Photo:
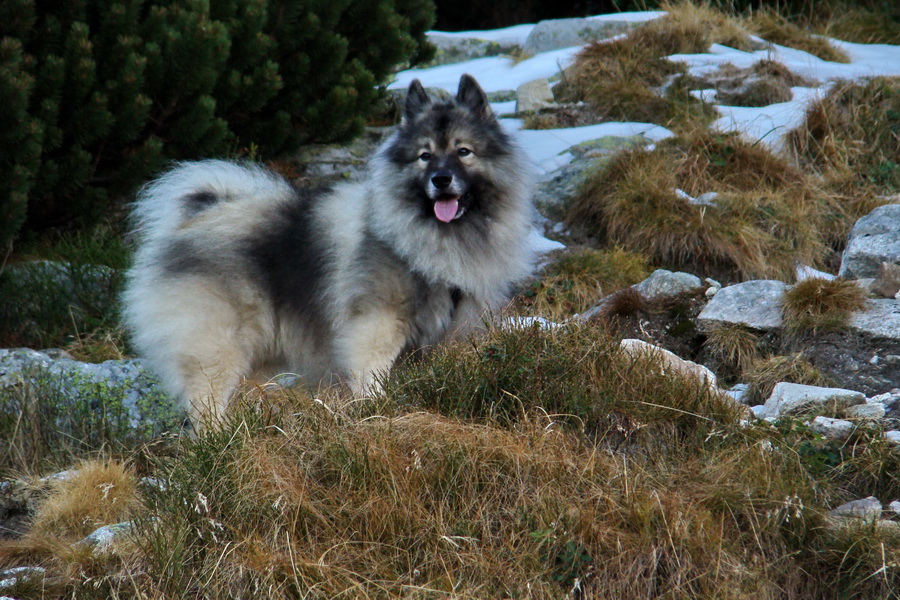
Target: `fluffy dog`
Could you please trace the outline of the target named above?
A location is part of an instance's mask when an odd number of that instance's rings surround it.
[[[479,325],[484,312],[502,305],[515,282],[528,274],[532,259],[525,243],[531,223],[529,162],[496,121],[483,90],[471,76],[463,75],[455,99],[442,102],[429,97],[417,79],[409,86],[401,125],[374,155],[364,180],[319,192],[298,189],[282,178],[258,166],[214,160],[180,164],[143,188],[135,206],[137,249],[124,298],[124,315],[137,348],[160,376],[165,386],[185,403],[195,426],[219,417],[242,378],[284,372],[299,373],[311,386],[344,382],[358,394],[366,394],[398,358]]]

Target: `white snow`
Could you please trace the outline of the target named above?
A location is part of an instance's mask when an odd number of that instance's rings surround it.
[[[721,131],[738,131],[753,141],[760,141],[776,149],[780,148],[785,134],[800,124],[807,108],[813,100],[826,93],[836,79],[856,80],[876,76],[900,76],[900,47],[882,44],[857,44],[831,39],[832,44],[849,54],[850,62],[846,64],[826,61],[803,51],[775,44],[767,44],[765,49],[746,52],[715,43],[706,53],[674,55],[669,58],[688,64],[691,74],[703,76],[727,63],[746,69],[764,58],[782,62],[795,73],[811,80],[819,87],[793,87],[794,98],[790,101],[763,107],[747,107],[717,106],[721,116],[712,126]],[[503,56],[483,58],[425,69],[412,69],[399,72],[390,89],[404,88],[416,77],[427,87],[439,87],[455,93],[461,74],[472,74],[486,91],[515,90],[519,85],[535,79],[552,77],[571,63],[579,48],[573,47],[542,53],[518,62]],[[507,124],[532,158],[545,172],[566,164],[565,150],[572,145],[607,135],[644,135],[650,140],[661,139],[672,134],[663,128],[647,124],[626,123],[558,130],[518,131],[522,124],[509,119]],[[532,23],[494,30],[455,32],[431,32],[437,35],[480,38],[505,43],[522,44],[534,27]],[[589,18],[600,20],[642,22],[665,15],[660,10],[600,15]],[[515,102],[493,103],[494,111],[500,115],[514,112]],[[694,93],[708,101],[716,99],[713,92],[705,90]],[[620,125],[619,133],[610,126]]]

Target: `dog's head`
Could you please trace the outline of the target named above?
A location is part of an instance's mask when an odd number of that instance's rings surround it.
[[[471,212],[491,216],[491,197],[497,195],[497,180],[503,161],[511,152],[510,140],[502,130],[491,109],[486,94],[471,75],[462,75],[456,97],[448,102],[431,99],[417,79],[411,83],[406,96],[404,115],[397,136],[387,152],[387,158],[404,181],[405,193],[410,200],[418,204],[423,218],[446,224],[460,222]]]

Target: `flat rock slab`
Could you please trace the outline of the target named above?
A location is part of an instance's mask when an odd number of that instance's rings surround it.
[[[842,262],[839,273],[841,277],[856,279],[876,277],[881,262],[896,263],[900,262],[900,204],[887,204],[879,207],[857,221],[850,232],[847,245],[842,257]]]
[[[776,385],[772,393],[765,403],[765,414],[767,418],[776,418],[786,415],[794,414],[816,408],[824,408],[839,410],[866,403],[866,398],[864,394],[856,391],[838,388],[830,388],[806,385],[785,382],[781,382]]]
[[[593,41],[607,39],[629,31],[642,24],[641,23],[603,19],[567,18],[541,21],[532,29],[523,46],[523,51],[527,56],[558,49],[575,46],[581,46]]]
[[[148,371],[141,360],[112,360],[97,364],[81,362],[67,358],[56,359],[43,352],[25,348],[13,349],[0,349],[0,389],[27,386],[57,413],[57,427],[67,432],[74,420],[100,416],[125,428],[151,435],[178,427],[184,417],[183,409],[162,389],[156,377]],[[0,406],[0,412],[20,410],[18,403],[14,401],[7,406]]]
[[[788,286],[781,281],[769,280],[754,280],[719,289],[696,319],[701,330],[708,331],[716,326],[725,324],[740,325],[759,330],[772,330],[782,327],[782,297]]]
[[[646,298],[652,300],[677,296],[683,293],[695,292],[702,288],[703,284],[699,277],[685,272],[674,272],[663,269],[657,269],[645,280],[631,287]]]
[[[892,299],[872,299],[867,302],[867,308],[863,311],[853,313],[849,321],[850,327],[864,334],[879,338],[885,338],[900,341],[900,300]]]

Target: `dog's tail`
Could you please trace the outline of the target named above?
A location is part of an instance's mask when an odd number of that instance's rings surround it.
[[[146,240],[165,238],[173,233],[191,219],[213,206],[236,198],[269,201],[291,194],[293,190],[287,181],[275,174],[251,163],[239,163],[221,160],[205,160],[201,161],[177,163],[173,168],[144,186],[138,195],[132,211],[133,227],[135,232]]]

